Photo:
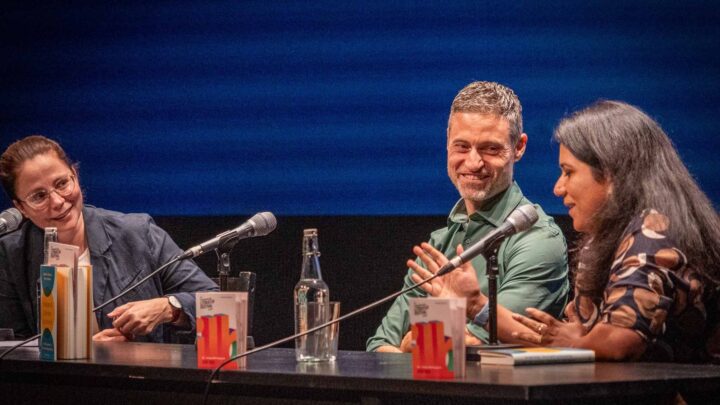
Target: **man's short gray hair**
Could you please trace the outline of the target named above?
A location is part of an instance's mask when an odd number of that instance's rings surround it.
[[[508,120],[510,127],[510,140],[512,145],[515,145],[523,132],[522,113],[522,107],[518,98],[512,89],[495,82],[477,81],[469,84],[462,89],[455,97],[452,104],[450,114],[458,112],[469,113],[494,114],[503,117]]]

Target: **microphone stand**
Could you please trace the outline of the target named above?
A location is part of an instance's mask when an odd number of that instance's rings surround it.
[[[488,280],[489,316],[489,345],[498,345],[497,336],[497,276],[499,272],[497,256],[499,244],[495,243],[487,252],[483,254],[486,260],[486,272]]]
[[[219,244],[215,251],[218,261],[217,260],[218,282],[221,292],[225,292],[230,291],[228,281],[231,271],[230,252],[239,241],[235,239],[233,240],[226,240]],[[248,335],[246,339],[246,345],[247,349],[251,349],[255,348],[254,336]],[[251,296],[252,292],[248,288],[248,311],[251,311],[253,307],[251,300],[255,300]],[[248,312],[248,332],[252,332],[252,313]]]
[[[483,254],[486,260],[486,272],[488,280],[488,293],[489,317],[488,322],[489,328],[489,335],[488,344],[483,346],[483,349],[489,350],[498,349],[504,349],[522,346],[517,344],[502,344],[498,342],[497,333],[498,326],[497,311],[497,277],[499,273],[498,266],[498,251],[502,238],[491,245]]]
[[[230,258],[229,253],[239,241],[236,239],[227,239],[220,242],[215,250],[218,260],[217,264],[218,278],[220,290],[222,292],[228,291],[228,279],[231,269]]]
[[[221,292],[228,291],[228,278],[231,270],[229,253],[225,251],[221,252],[220,249],[216,249],[216,254],[218,258],[217,264],[218,278],[220,290]]]

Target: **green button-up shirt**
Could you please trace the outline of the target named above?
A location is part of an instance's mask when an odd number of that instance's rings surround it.
[[[552,218],[535,204],[540,219],[528,230],[511,236],[501,243],[498,253],[498,303],[511,311],[521,313],[528,307],[535,307],[558,317],[563,311],[569,289],[568,280],[567,248],[564,236]],[[429,243],[450,258],[455,256],[458,243],[467,248],[501,225],[512,211],[519,206],[532,203],[523,196],[518,184],[514,184],[479,210],[469,216],[463,199],[456,204],[449,215],[447,227],[432,232]],[[428,295],[420,289],[415,289],[398,297],[394,302],[373,336],[367,342],[367,350],[372,351],[383,345],[399,346],[403,337],[409,330],[408,302],[411,297],[420,297]],[[477,273],[481,291],[488,295],[485,258],[481,255],[471,261]],[[482,340],[487,342],[488,334],[486,330],[468,322],[468,330]],[[414,272],[409,269],[404,279],[403,289],[413,284],[409,276]],[[419,257],[416,262],[425,268]]]

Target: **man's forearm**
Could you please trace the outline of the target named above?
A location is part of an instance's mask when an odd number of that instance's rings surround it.
[[[402,351],[397,347],[389,345],[384,345],[379,347],[374,351],[378,352],[391,353],[402,353]]]

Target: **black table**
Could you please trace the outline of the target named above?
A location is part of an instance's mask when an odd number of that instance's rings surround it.
[[[221,382],[213,384],[209,403],[300,403],[304,402],[377,404],[384,403],[482,403],[565,402],[569,403],[618,402],[650,403],[673,398],[680,391],[686,399],[714,402],[720,397],[720,366],[655,363],[595,363],[514,367],[502,366],[481,366],[477,363],[469,362],[466,377],[452,380],[413,380],[411,369],[411,356],[405,355],[341,351],[335,363],[297,364],[292,349],[271,349],[250,356],[244,371],[223,371],[220,376]],[[98,343],[93,360],[40,362],[36,348],[20,349],[0,362],[0,395],[4,404],[46,402],[51,403],[86,404],[169,403],[173,404],[200,403],[210,371],[196,368],[195,346],[139,343]]]

